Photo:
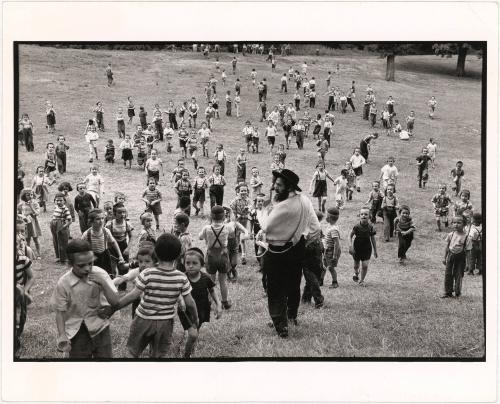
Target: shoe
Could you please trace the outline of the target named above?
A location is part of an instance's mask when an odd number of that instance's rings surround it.
[[[238,273],[237,273],[236,269],[232,269],[232,280],[235,281],[236,281],[238,277]]]
[[[362,287],[366,287],[366,283],[365,285],[364,281],[360,281],[359,280],[358,285]]]
[[[333,289],[335,288],[338,288],[339,284],[338,286],[338,282],[332,282],[331,286],[329,287]]]
[[[323,296],[321,296],[321,298],[318,303],[317,301],[315,304],[315,308],[318,309],[324,306],[324,300],[325,300]]]
[[[232,306],[232,304],[228,301],[222,301],[222,305],[223,309],[226,309],[227,310],[231,308]]]
[[[441,298],[449,298],[454,297],[450,294],[443,294],[443,295],[439,297]]]
[[[282,330],[278,331],[278,336],[281,338],[286,339],[288,336],[288,331],[287,327],[283,328]]]
[[[357,192],[360,192],[360,187],[357,187]]]
[[[355,274],[352,278],[354,282],[358,282],[359,280],[359,279],[358,275]]]
[[[274,323],[271,321],[267,323],[267,326],[270,328],[274,328]]]
[[[58,258],[56,258],[55,262],[58,263],[60,262],[60,259]]]
[[[242,257],[241,262],[242,265],[246,265],[247,263],[246,257]]]

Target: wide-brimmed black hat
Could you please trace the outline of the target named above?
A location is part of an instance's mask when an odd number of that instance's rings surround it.
[[[272,173],[274,178],[276,179],[280,177],[284,179],[296,190],[300,192],[302,191],[300,187],[298,187],[299,178],[297,174],[296,175],[293,171],[286,169],[284,169],[280,171],[274,170]]]

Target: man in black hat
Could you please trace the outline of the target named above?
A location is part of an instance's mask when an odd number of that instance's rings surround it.
[[[297,326],[297,315],[300,302],[300,286],[305,245],[305,235],[312,233],[320,232],[320,226],[310,199],[302,194],[298,184],[299,178],[292,170],[284,169],[280,171],[273,171],[273,188],[275,192],[273,205],[268,207],[262,226],[262,232],[269,247],[263,258],[263,270],[267,278],[267,291],[269,312],[278,335],[283,338],[288,337],[288,319]]]

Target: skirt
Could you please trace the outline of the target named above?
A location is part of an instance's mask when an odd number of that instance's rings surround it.
[[[127,113],[128,111],[128,115],[130,118],[135,116],[135,109],[133,108],[128,108]]]
[[[355,261],[365,261],[370,259],[371,257],[372,251],[372,247],[371,240],[368,238],[360,238],[356,237],[354,241],[354,253],[353,257]]]
[[[123,149],[122,152],[122,160],[126,161],[133,160],[133,156],[132,149]]]
[[[26,224],[26,238],[28,239],[32,237],[40,237],[42,233],[41,234],[41,229],[38,220],[39,219],[35,216],[31,216],[31,222]]]
[[[313,197],[326,197],[327,195],[327,184],[326,179],[324,180],[316,180],[315,184],[315,188],[313,193]]]

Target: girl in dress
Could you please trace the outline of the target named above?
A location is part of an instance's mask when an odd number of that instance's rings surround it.
[[[350,244],[349,253],[353,256],[354,264],[354,270],[353,281],[357,282],[361,286],[365,286],[364,280],[367,274],[369,262],[373,251],[374,258],[377,258],[377,248],[375,238],[376,231],[373,225],[369,221],[369,210],[366,206],[360,209],[359,218],[360,216],[360,222],[354,226],[350,234]],[[361,264],[361,275],[359,270],[360,262]]]
[[[49,192],[47,187],[51,185],[55,182],[55,179],[51,180],[47,175],[43,166],[38,166],[36,170],[36,174],[33,179],[31,188],[35,195],[37,200],[40,207],[43,207],[45,213],[46,211],[46,203],[48,199]]]
[[[133,155],[132,150],[134,146],[132,141],[130,137],[130,135],[125,135],[125,139],[121,142],[120,146],[119,146],[122,151],[122,157],[123,163],[125,167],[126,168],[130,169],[132,164],[133,159]],[[127,161],[129,164],[128,168],[127,166]]]
[[[335,181],[329,174],[325,168],[325,164],[321,161],[316,164],[316,170],[313,175],[310,185],[310,192],[314,198],[318,198],[318,209],[322,212],[326,212],[325,206],[327,198],[327,178],[333,182]]]

